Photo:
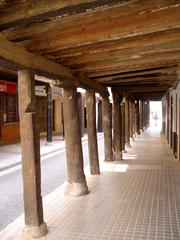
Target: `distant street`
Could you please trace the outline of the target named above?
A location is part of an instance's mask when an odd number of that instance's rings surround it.
[[[22,182],[22,178],[21,169],[15,169],[15,170],[11,172],[4,175],[0,176],[0,230],[2,230],[5,226],[11,222],[16,218],[23,213],[23,199]],[[51,156],[43,157],[41,167],[42,165],[42,193],[43,197],[50,193],[58,187],[65,181],[67,180],[66,163],[66,153],[64,149]],[[87,141],[83,143],[84,167],[88,165],[89,160],[88,153],[88,143]],[[103,150],[104,146],[103,142],[103,138],[101,135],[98,139],[99,152],[99,156],[103,154]]]

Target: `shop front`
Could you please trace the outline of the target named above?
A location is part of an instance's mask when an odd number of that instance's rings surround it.
[[[9,82],[1,80],[0,81],[0,143],[2,144],[19,140],[20,137],[19,126],[18,103],[17,90],[17,84],[13,82]]]

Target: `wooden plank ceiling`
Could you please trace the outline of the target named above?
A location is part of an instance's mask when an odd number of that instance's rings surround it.
[[[72,70],[74,76],[87,80],[93,85],[99,83],[99,86],[118,86],[131,93],[138,98],[149,98],[158,99],[170,88],[176,85],[180,77],[178,73],[180,66],[180,0],[108,0],[100,1],[90,0],[62,1],[56,0],[52,1],[44,0],[39,1],[31,0],[16,0],[10,1],[0,0],[0,36],[23,46],[29,51],[43,56]]]

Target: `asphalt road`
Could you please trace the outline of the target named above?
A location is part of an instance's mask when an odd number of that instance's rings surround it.
[[[16,218],[23,213],[23,198],[22,179],[22,175],[20,166],[17,168],[11,169],[12,171],[4,175],[0,176],[0,230],[2,230],[5,226],[11,222]],[[46,157],[42,158],[41,168],[42,180],[42,193],[43,197],[55,190],[58,187],[65,181],[67,180],[66,159],[65,149]],[[84,168],[88,165],[89,160],[88,153],[88,144],[86,140],[83,144]],[[104,146],[103,142],[103,138],[101,135],[98,139],[99,156],[103,156],[103,150]]]

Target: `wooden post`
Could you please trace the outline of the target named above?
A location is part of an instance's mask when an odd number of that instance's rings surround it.
[[[145,101],[142,101],[142,122],[143,132],[145,129],[145,124],[146,126],[145,119]]]
[[[165,118],[166,110],[166,102],[164,101],[162,101],[162,131],[163,135],[165,135],[166,123],[166,116]]]
[[[84,106],[83,99],[81,93],[78,92],[77,94],[78,98],[78,109],[79,117],[80,127],[81,137],[85,136],[84,135]]]
[[[140,114],[140,129],[143,133],[143,102],[144,101],[140,100],[140,104],[139,108]]]
[[[148,101],[147,104],[147,127],[149,127],[150,123],[150,101]]]
[[[102,102],[103,101],[99,100],[98,105],[98,132],[103,132],[102,116]]]
[[[92,175],[100,174],[99,163],[98,150],[97,139],[96,120],[96,103],[95,94],[94,90],[90,89],[86,91],[86,98],[87,116],[87,123],[88,141],[89,155],[90,167],[90,171]]]
[[[114,150],[113,155],[114,161],[117,161],[122,160],[121,143],[121,104],[122,97],[119,92],[116,88],[112,88],[113,100],[114,108],[113,127],[114,125],[113,147]]]
[[[135,106],[136,108],[136,130],[137,134],[140,134],[140,113],[139,104],[139,100],[137,100],[137,102]]]
[[[130,146],[130,142],[129,127],[129,105],[127,97],[125,100],[125,143],[129,148]]]
[[[122,120],[121,123],[122,121],[121,132],[121,150],[125,151],[125,104],[123,101],[121,104],[121,112]]]
[[[150,101],[148,101],[148,126],[150,126]]]
[[[18,87],[19,105],[20,127],[21,144],[22,154],[22,172],[23,178],[24,200],[24,204],[25,224],[24,233],[34,238],[43,237],[47,232],[47,227],[43,219],[43,211],[41,191],[41,178],[40,155],[40,143],[38,123],[37,118],[35,98],[35,83],[34,76],[31,72],[26,70],[18,71]]]
[[[133,112],[133,138],[135,141],[136,134],[135,127],[136,123],[135,112],[135,103],[133,100],[132,104]]]
[[[133,108],[131,100],[129,100],[129,121],[130,123],[129,130],[130,137],[133,141]]]
[[[72,196],[77,196],[84,195],[88,193],[88,189],[83,169],[83,159],[82,148],[80,128],[78,112],[78,101],[77,92],[76,88],[70,87],[68,88],[64,88],[64,96],[63,100],[64,106],[64,120],[65,138],[66,150],[67,160],[68,182],[68,183],[65,194]]]
[[[53,144],[52,143],[52,139],[53,125],[53,107],[52,92],[52,88],[49,84],[46,86],[47,98],[47,140],[46,144],[49,145]]]
[[[102,102],[103,116],[103,121],[104,139],[104,149],[105,161],[110,162],[108,161],[113,161],[112,141],[112,134],[111,117],[111,107],[108,96],[107,98],[104,97]]]

